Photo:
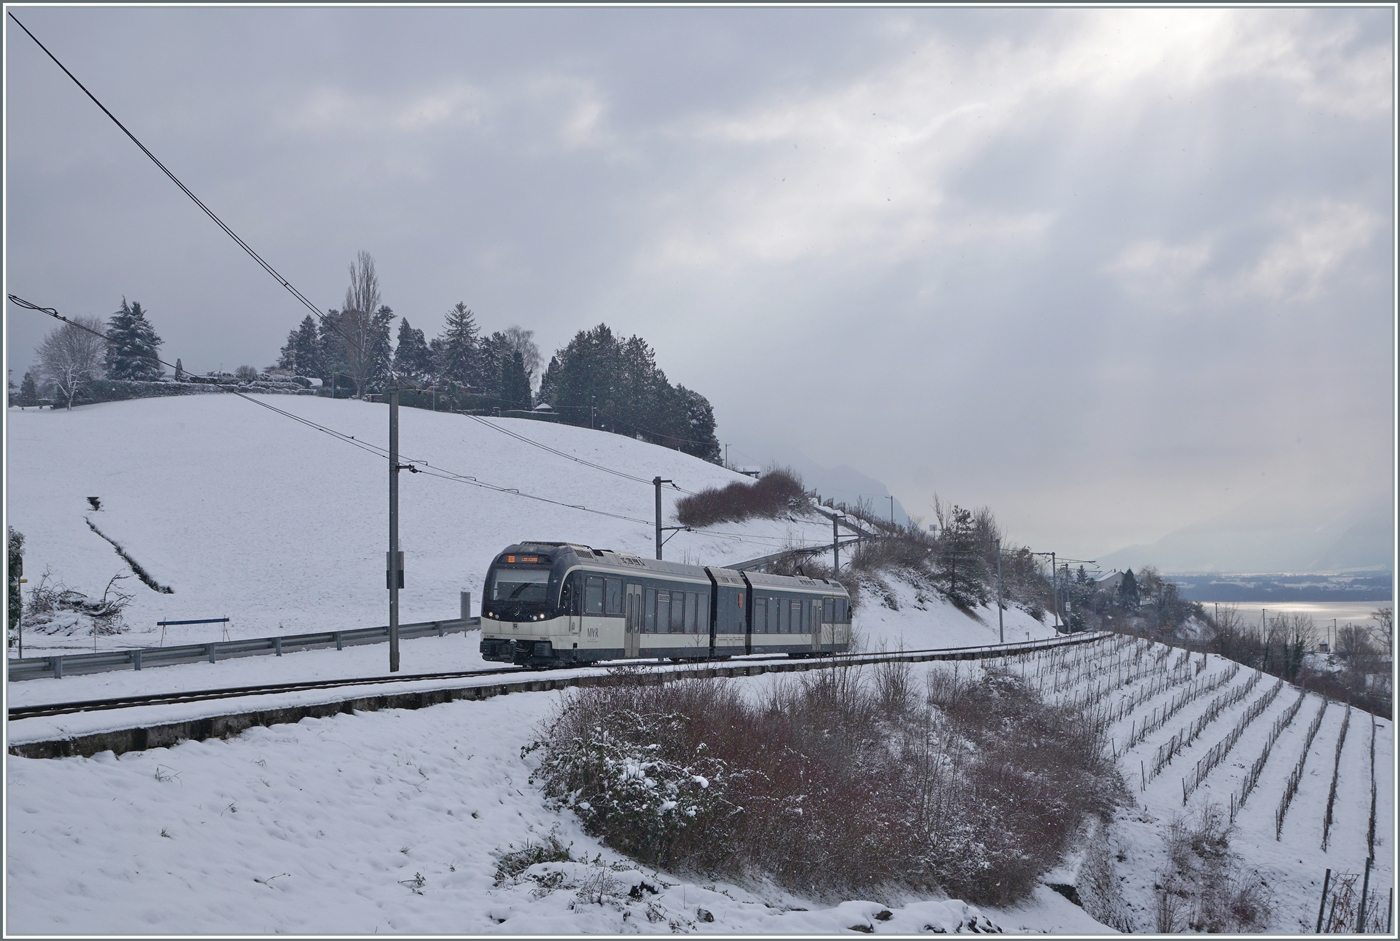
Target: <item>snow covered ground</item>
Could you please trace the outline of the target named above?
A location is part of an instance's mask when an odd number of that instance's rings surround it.
[[[99,648],[154,645],[163,641],[156,621],[230,617],[229,636],[252,637],[386,624],[387,464],[384,459],[233,396],[209,395],[107,403],[66,411],[8,409],[8,521],[26,536],[25,570],[32,589],[44,575],[97,598],[114,575],[132,575],[129,567],[89,524],[123,547],[170,595],[150,589],[131,576],[117,585],[134,596],[124,616],[131,632],[99,639]],[[400,538],[406,561],[406,586],[399,603],[404,623],[457,616],[460,590],[472,591],[477,606],[488,562],[506,545],[524,539],[571,541],[650,556],[654,555],[654,490],[649,480],[658,475],[691,492],[748,478],[678,452],[608,433],[527,420],[491,419],[485,424],[460,415],[401,409],[401,454],[484,482],[609,515],[554,505],[425,474],[400,473]],[[669,559],[714,564],[744,560],[796,545],[830,542],[831,522],[817,516],[807,519],[752,521],[675,534],[664,550]],[[379,447],[387,447],[387,408],[383,405],[308,397],[252,397]],[[29,633],[25,652],[92,649],[91,634],[44,639]],[[164,644],[194,643],[221,639],[222,625],[169,627]],[[637,477],[645,484],[575,463],[487,426],[493,424],[580,458]],[[667,526],[673,524],[676,491],[665,488],[662,499]]]
[[[392,710],[251,730],[236,738],[90,759],[7,759],[8,930],[13,933],[488,933],[525,934],[687,932],[812,934],[844,932],[859,924],[881,934],[955,930],[980,917],[1009,932],[1101,933],[1109,930],[1047,887],[1012,910],[976,909],[951,899],[812,900],[763,885],[730,885],[675,873],[641,870],[582,833],[571,814],[550,809],[529,782],[533,759],[520,751],[555,708],[560,693],[534,693],[406,711]],[[1303,784],[1289,809],[1282,840],[1275,840],[1273,812],[1319,701],[1309,696],[1278,740],[1231,838],[1232,850],[1266,880],[1275,909],[1270,931],[1302,934],[1315,916],[1322,870],[1361,871],[1370,801],[1369,717],[1354,712],[1342,757],[1341,788],[1328,852],[1320,851],[1320,830],[1342,710],[1332,705],[1312,744]],[[1274,681],[1265,677],[1241,703],[1222,712],[1193,745],[1140,789],[1135,768],[1217,696],[1249,681],[1243,668],[1231,681],[1193,701],[1119,760],[1132,795],[1105,833],[1125,906],[1139,931],[1151,931],[1156,884],[1167,862],[1163,834],[1172,816],[1182,812],[1180,777]],[[1298,695],[1286,686],[1194,796],[1191,809],[1207,799],[1226,804],[1274,722]],[[1382,721],[1377,729],[1378,842],[1372,888],[1392,886],[1392,727]],[[543,863],[497,885],[497,856],[552,835],[569,847],[573,862]],[[1179,655],[1172,650],[1158,663],[1149,651],[1141,675],[1107,697],[1111,703],[1165,676]],[[1117,739],[1180,692],[1181,683],[1146,699],[1111,731]],[[1050,690],[1056,672],[1040,658],[1012,665]],[[732,679],[755,696],[781,677]],[[29,681],[27,689],[131,675]],[[1075,883],[1079,858],[1045,879]],[[1230,667],[1212,656],[1199,678],[1208,682]],[[412,641],[446,648],[462,638]],[[1075,695],[1084,685],[1069,684],[1058,694]],[[925,664],[915,670],[952,669],[949,664]],[[170,677],[201,666],[163,670]],[[318,651],[303,662],[335,655]]]
[[[735,886],[638,869],[582,833],[573,817],[547,808],[531,784],[521,745],[556,704],[554,695],[532,694],[404,712],[389,711],[254,730],[230,741],[210,741],[111,757],[53,761],[8,759],[9,852],[7,930],[13,933],[90,933],[559,934],[692,931],[796,934],[837,933],[857,924],[910,934],[930,925],[952,932],[980,912],[957,901],[915,900],[892,907],[889,921],[875,920],[885,906],[865,900],[820,904],[771,889]],[[1046,889],[1020,911],[981,913],[1007,929],[1048,928],[1079,934],[1097,927],[1078,908]],[[541,839],[554,832],[580,863],[535,866],[520,880],[493,886],[497,853]]]
[[[375,933],[526,934],[669,932],[781,934],[966,932],[992,924],[1009,932],[1103,933],[1111,930],[1047,887],[1017,909],[979,911],[953,899],[813,900],[761,885],[727,885],[674,873],[642,871],[583,834],[573,816],[550,809],[528,781],[532,760],[520,753],[561,694],[533,693],[405,711],[387,710],[250,730],[237,738],[89,759],[6,759],[7,934]],[[175,594],[134,587],[129,632],[114,645],[157,642],[147,625],[158,619],[230,615],[236,637],[382,624],[385,511],[383,462],[247,403],[213,396],[109,404],[69,412],[10,413],[8,510],[28,539],[26,569],[32,583],[46,566],[67,584],[95,594],[125,563],[87,527],[88,516]],[[403,475],[404,536],[409,560],[404,620],[451,616],[459,588],[478,594],[486,563],[501,547],[520,538],[564,539],[651,554],[651,487],[570,462],[461,417],[404,410],[404,453],[495,483],[643,520],[633,523],[422,476]],[[1310,749],[1301,784],[1276,841],[1274,811],[1320,701],[1310,695],[1278,738],[1232,835],[1232,848],[1266,880],[1274,903],[1271,932],[1309,932],[1324,870],[1361,871],[1371,790],[1370,716],[1351,715],[1329,849],[1321,851],[1321,825],[1343,711],[1329,706]],[[1225,805],[1297,692],[1285,687],[1182,808],[1181,778],[1274,682],[1266,676],[1142,787],[1140,777],[1160,746],[1252,674],[1243,668],[1226,684],[1191,701],[1118,759],[1132,798],[1104,832],[1123,910],[1138,931],[1151,931],[1168,821],[1209,801]],[[10,704],[387,672],[383,645],[6,684]],[[995,610],[972,617],[896,578],[888,605],[868,592],[855,623],[868,649],[981,645],[998,639]],[[548,445],[639,477],[669,476],[688,489],[726,483],[736,475],[686,456],[608,434],[528,422],[501,422]],[[825,519],[716,526],[728,535],[680,533],[667,547],[668,558],[728,562],[831,536]],[[9,742],[198,715],[223,704],[6,723]],[[1378,814],[1373,889],[1393,886],[1393,725],[1380,721],[1376,736]],[[288,397],[269,401],[358,437],[383,443],[383,407]],[[482,665],[472,633],[404,642],[404,672],[471,669]],[[569,846],[574,862],[542,863],[496,885],[497,855],[552,834]],[[1168,675],[1178,654],[1155,649],[1105,702],[1116,703]],[[1147,716],[1168,706],[1185,685],[1159,688],[1110,730],[1120,747]],[[1013,642],[1052,633],[1020,611],[1008,611],[1004,637]],[[1018,667],[1052,689],[1057,664],[1038,657]],[[1085,854],[1080,852],[1045,881],[1075,883]],[[1100,680],[1089,667],[1054,695],[1072,696]],[[1197,681],[1222,675],[1229,665],[1212,656]],[[774,677],[731,680],[758,694]],[[169,642],[215,639],[194,628]]]

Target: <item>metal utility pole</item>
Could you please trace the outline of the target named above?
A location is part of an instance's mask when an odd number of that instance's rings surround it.
[[[1036,556],[1051,556],[1052,560],[1052,607],[1054,608],[1056,621],[1055,627],[1058,629],[1059,625],[1059,617],[1057,587],[1057,572],[1054,552],[1031,552],[1030,554]]]
[[[1004,643],[1003,602],[1003,588],[1001,568],[1001,552],[1000,539],[995,540],[997,555],[997,595],[999,638],[999,643]]]
[[[398,595],[404,584],[403,554],[399,549],[398,526],[398,472],[405,469],[415,474],[419,470],[411,464],[402,466],[399,462],[398,431],[399,390],[395,387],[387,391],[389,409],[389,550],[386,554],[386,585],[390,594],[389,617],[389,670],[394,673],[399,671]]]
[[[662,483],[675,485],[673,481],[656,477],[652,479],[655,487],[655,521],[656,543],[656,560],[662,560],[662,551],[665,540],[662,535],[663,531],[671,530],[676,531],[692,531],[691,526],[676,526],[666,527],[662,525],[662,512],[661,487]]]
[[[662,508],[661,485],[665,483],[674,483],[669,480],[664,480],[658,476],[653,479],[655,490],[655,524],[656,546],[656,559],[661,561],[663,543],[662,530]]]
[[[888,498],[890,501],[890,519],[891,529],[893,530],[895,526],[894,503],[894,498],[891,494]]]
[[[389,390],[389,546],[386,569],[390,597],[389,608],[389,672],[399,672],[398,594],[402,569],[399,559],[398,516],[398,473],[399,469],[398,436],[399,427],[398,418],[399,393],[396,387]]]
[[[838,518],[834,514],[832,517],[833,531],[833,575],[839,574],[839,541]]]

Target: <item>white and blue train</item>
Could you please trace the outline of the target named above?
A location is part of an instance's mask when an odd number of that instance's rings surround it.
[[[541,667],[630,658],[653,658],[700,661],[747,654],[784,653],[795,657],[848,651],[851,640],[850,596],[838,582],[817,578],[780,576],[646,559],[635,555],[560,542],[526,542],[510,546],[496,557],[488,572],[483,593],[480,650],[486,660]]]

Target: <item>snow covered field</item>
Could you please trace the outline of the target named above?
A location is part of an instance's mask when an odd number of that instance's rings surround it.
[[[835,933],[863,924],[878,933],[920,933],[928,925],[951,931],[980,915],[1005,930],[1084,934],[1110,930],[1046,887],[1017,909],[980,911],[953,900],[806,900],[767,886],[721,884],[672,873],[639,870],[582,833],[572,815],[551,810],[528,781],[533,759],[520,753],[561,695],[536,693],[408,711],[383,711],[252,730],[236,738],[90,759],[8,760],[8,931],[22,933],[475,933],[542,934],[614,932]],[[1370,805],[1369,716],[1353,712],[1341,762],[1340,789],[1328,852],[1320,851],[1321,827],[1343,709],[1331,705],[1312,743],[1303,780],[1276,841],[1274,811],[1319,701],[1309,695],[1277,742],[1231,836],[1231,849],[1265,879],[1274,907],[1270,931],[1303,934],[1315,918],[1323,870],[1360,872]],[[1265,676],[1142,789],[1136,768],[1151,767],[1155,749],[1220,696],[1248,683],[1252,671],[1244,670],[1187,704],[1119,759],[1132,798],[1105,833],[1123,905],[1138,931],[1152,931],[1157,884],[1167,863],[1163,834],[1172,815],[1182,814],[1181,777],[1275,681]],[[1196,657],[1172,684],[1180,653],[1144,644],[1132,678],[1103,697],[1110,705],[1157,684],[1111,731],[1117,742],[1193,684],[1208,686],[1232,668],[1214,656],[1198,674]],[[1278,717],[1298,696],[1286,685],[1191,798],[1190,810],[1209,800],[1226,806]],[[1078,697],[1110,675],[1110,644],[1085,649],[1086,657],[1013,659],[1010,666],[1055,696]],[[1373,891],[1392,886],[1392,727],[1381,721],[1376,738],[1378,821]],[[571,847],[574,863],[542,863],[497,886],[496,855],[552,834]],[[1083,853],[1045,879],[1074,884]],[[732,680],[756,696],[778,676]],[[928,615],[908,609],[888,614],[895,621]],[[67,684],[67,679],[30,681],[25,688]],[[446,648],[462,638],[414,640]],[[949,664],[925,664],[915,670],[953,669]],[[161,670],[171,676],[198,666]]]
[[[550,809],[528,781],[532,760],[520,751],[558,702],[558,693],[533,693],[405,711],[388,710],[251,730],[236,738],[90,759],[6,759],[7,932],[40,934],[713,932],[718,933],[918,933],[987,927],[1080,935],[1111,930],[1047,887],[1017,909],[979,911],[954,900],[814,900],[759,885],[738,886],[637,869],[581,832],[573,816]],[[10,413],[9,510],[27,540],[26,572],[32,583],[46,566],[69,585],[96,594],[125,563],[84,522],[88,516],[174,594],[134,586],[130,632],[114,645],[157,642],[146,624],[169,618],[231,615],[231,634],[249,636],[383,623],[384,480],[382,461],[242,401],[211,396],[108,404],[66,413]],[[1115,906],[1137,931],[1153,931],[1169,821],[1211,802],[1227,807],[1298,691],[1284,686],[1182,807],[1182,778],[1274,685],[1268,676],[1212,715],[1194,739],[1152,774],[1161,749],[1253,676],[1212,655],[1201,670],[1166,648],[1115,641],[1012,664],[1055,698],[1097,694],[1121,713],[1109,730],[1131,798],[1101,836],[1118,888]],[[430,478],[402,475],[408,581],[404,620],[451,616],[459,588],[478,592],[490,556],[519,538],[564,539],[651,554],[651,487],[569,462],[461,417],[404,410],[404,453],[484,480],[643,520],[632,523]],[[1372,788],[1371,717],[1353,711],[1342,754],[1329,848],[1321,851],[1321,829],[1344,710],[1332,704],[1323,715],[1278,840],[1274,815],[1321,701],[1308,695],[1278,736],[1230,837],[1232,849],[1268,883],[1274,933],[1310,933],[1325,870],[1362,871]],[[377,645],[7,684],[10,704],[385,672],[386,648]],[[869,650],[995,643],[996,611],[972,617],[895,579],[892,608],[868,594],[855,622]],[[612,435],[532,422],[501,422],[550,446],[641,477],[669,476],[688,489],[726,483],[736,475],[683,455]],[[667,547],[668,557],[723,563],[831,536],[825,519],[716,526],[730,535],[680,533]],[[1378,722],[1374,765],[1378,803],[1373,891],[1393,886],[1393,725]],[[383,443],[385,416],[382,406],[287,397],[271,401],[358,437]],[[404,642],[406,673],[480,667],[474,633]],[[495,885],[496,855],[555,833],[577,862],[542,863]],[[128,714],[7,722],[8,741],[30,740],[135,721]],[[1006,640],[1046,637],[1050,631],[1019,611],[1008,611]],[[138,716],[147,723],[197,715],[208,706],[165,706]],[[1045,881],[1075,883],[1089,854],[1086,847]],[[774,676],[731,681],[758,695]],[[1171,716],[1143,736],[1142,723],[1168,710]],[[214,638],[192,629],[169,643]]]
[[[66,411],[8,409],[8,504],[11,523],[26,536],[26,574],[33,588],[43,575],[98,598],[112,576],[132,571],[90,524],[119,544],[170,594],[158,593],[131,577],[117,584],[134,597],[124,616],[131,632],[99,639],[99,647],[151,646],[162,642],[156,621],[230,617],[231,638],[373,626],[386,623],[387,465],[383,459],[236,397],[209,395],[107,403]],[[654,476],[666,477],[690,492],[747,478],[684,454],[608,433],[527,420],[493,419],[489,422],[578,457],[648,481],[641,483],[569,461],[461,415],[401,409],[401,455],[492,484],[636,521],[558,506],[423,474],[400,474],[400,538],[406,560],[406,585],[399,604],[404,623],[457,616],[460,590],[472,591],[477,608],[488,561],[509,543],[527,539],[569,541],[653,556]],[[665,549],[666,558],[710,564],[741,561],[794,545],[830,542],[831,522],[817,515],[809,519],[746,522],[675,535]],[[381,448],[387,446],[387,406],[352,401],[285,396],[253,397]],[[43,638],[26,634],[26,652],[92,649],[92,635]],[[222,638],[222,624],[169,627],[164,643],[195,643]],[[670,526],[678,491],[664,489],[662,506]]]

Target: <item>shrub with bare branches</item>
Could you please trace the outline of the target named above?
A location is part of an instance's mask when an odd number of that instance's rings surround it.
[[[1086,814],[1108,812],[1121,787],[1098,734],[1071,709],[1044,704],[1020,679],[1004,673],[947,674],[936,671],[927,698],[915,695],[907,663],[863,671],[859,666],[817,670],[776,685],[756,704],[745,699],[730,682],[691,680],[655,686],[625,675],[612,685],[574,691],[526,752],[540,752],[534,779],[550,797],[574,810],[590,833],[646,864],[732,877],[755,875],[801,893],[885,896],[937,887],[974,903],[1006,904],[1029,894],[1039,874],[1054,864]]]
[[[46,570],[37,585],[29,591],[25,612],[25,627],[37,633],[73,635],[77,634],[106,635],[121,633],[127,630],[122,613],[133,597],[117,587],[117,582],[130,576],[118,574],[111,579],[98,600],[58,582],[51,582],[52,575]]]
[[[1205,802],[1190,813],[1178,815],[1171,819],[1163,835],[1168,857],[1168,866],[1161,876],[1155,927],[1159,934],[1185,930],[1214,933],[1240,933],[1264,930],[1271,914],[1272,900],[1265,884],[1256,871],[1244,867],[1230,849],[1229,838],[1234,829],[1219,804]]]
[[[737,481],[722,488],[709,488],[683,498],[677,502],[677,518],[682,525],[701,527],[727,522],[736,522],[752,518],[776,518],[806,505],[808,498],[800,478],[789,469],[773,468],[765,472],[761,478],[752,484]]]

